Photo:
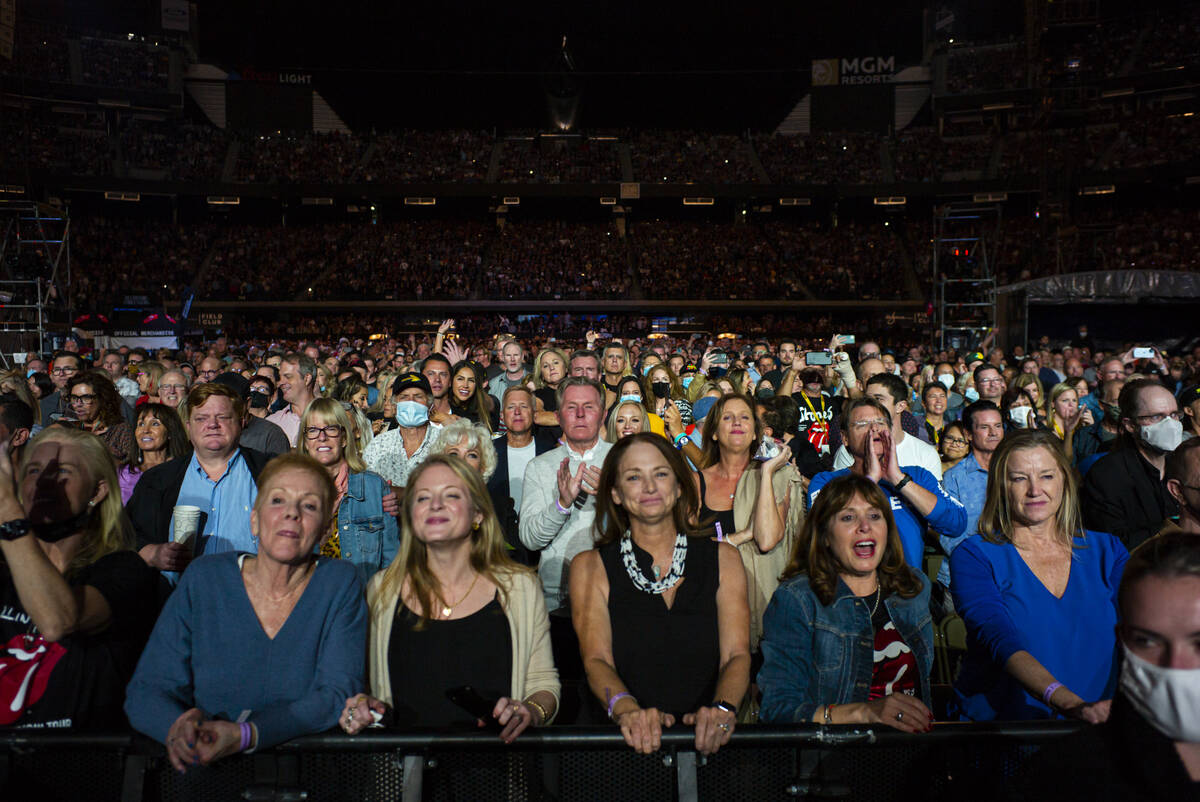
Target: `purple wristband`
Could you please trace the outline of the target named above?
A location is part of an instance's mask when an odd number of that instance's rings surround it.
[[[564,514],[570,514],[570,508],[564,508],[559,501],[560,500],[555,496],[554,502],[555,506],[559,513]]]
[[[616,703],[621,699],[627,697],[631,697],[631,694],[627,692],[621,692],[611,697],[608,704],[607,713],[610,720],[613,718],[613,713]]]
[[[1062,683],[1056,681],[1047,686],[1043,693],[1043,699],[1046,705],[1053,706],[1050,701],[1054,692],[1063,686]]]
[[[247,722],[240,722],[241,738],[241,743],[238,751],[245,752],[251,744],[252,736],[252,730],[251,725]]]

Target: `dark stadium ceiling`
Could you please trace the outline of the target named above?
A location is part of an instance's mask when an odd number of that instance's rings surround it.
[[[537,127],[546,124],[546,85],[562,86],[561,42],[565,35],[573,68],[567,88],[580,94],[580,125],[586,128],[657,127],[772,128],[807,90],[812,58],[895,56],[897,65],[918,64],[922,56],[924,3],[917,0],[835,0],[819,3],[808,0],[698,0],[685,4],[632,0],[476,2],[453,3],[363,0],[196,0],[201,59],[231,70],[286,70],[312,73],[315,85],[352,128],[406,126]],[[65,15],[74,22],[112,29],[153,30],[158,0],[24,0],[24,9],[65,4]],[[947,0],[939,4],[969,15],[975,29],[1020,29],[1022,3],[1005,0]]]

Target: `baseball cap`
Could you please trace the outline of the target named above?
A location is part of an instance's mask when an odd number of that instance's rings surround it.
[[[392,384],[393,394],[397,394],[410,387],[416,387],[420,389],[428,395],[432,394],[431,387],[427,379],[422,373],[409,371],[398,375]]]

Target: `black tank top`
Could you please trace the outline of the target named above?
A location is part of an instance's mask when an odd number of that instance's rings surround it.
[[[609,584],[608,608],[611,622],[613,653],[617,673],[643,708],[654,708],[680,716],[712,703],[720,664],[720,651],[716,596],[719,583],[718,544],[707,537],[691,537],[688,544],[683,581],[679,585],[672,607],[668,609],[661,595],[648,593],[635,587],[623,564],[619,540],[599,549]],[[634,545],[634,554],[644,575],[651,579],[653,562],[650,554]]]
[[[497,598],[493,598],[484,608],[459,620],[426,620],[424,629],[414,630],[419,617],[398,600],[388,647],[388,664],[397,725],[437,727],[459,725],[474,727],[475,717],[446,698],[446,690],[469,684],[487,699],[494,700],[511,693],[512,661],[512,643],[509,622]]]
[[[715,524],[720,527],[719,536],[728,537],[736,532],[736,526],[733,508],[726,510],[714,510],[707,506],[706,499],[706,485],[703,472],[698,472],[700,487],[700,523],[706,524],[715,518]]]

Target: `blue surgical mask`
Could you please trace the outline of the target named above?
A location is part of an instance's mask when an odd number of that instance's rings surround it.
[[[396,421],[401,427],[410,428],[418,427],[428,422],[429,416],[429,408],[423,404],[413,401],[402,401],[397,404]]]
[[[955,377],[953,373],[944,373],[937,376],[937,380],[944,385],[948,392],[953,388]]]
[[[642,400],[640,396],[634,395],[622,395],[619,399],[619,403],[631,402],[632,403],[638,403],[640,404]]]
[[[967,401],[972,403],[980,399],[979,393],[975,388],[971,387],[965,390],[963,394]]]
[[[690,375],[681,378],[681,384],[684,389],[688,388],[692,381],[694,376]]]

